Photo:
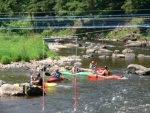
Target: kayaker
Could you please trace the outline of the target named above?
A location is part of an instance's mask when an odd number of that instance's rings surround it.
[[[77,62],[75,62],[74,65],[71,70],[72,73],[76,73],[80,71],[79,70],[77,67]]]
[[[91,61],[90,65],[89,66],[90,69],[94,70],[95,67],[96,69],[97,63],[94,62],[96,61]]]
[[[63,78],[64,80],[64,76],[61,72],[60,73],[58,68],[55,68],[55,72],[54,72],[51,74],[53,78]]]
[[[99,74],[103,76],[110,76],[110,71],[108,67],[107,66],[103,67],[105,68],[102,73],[96,72]]]
[[[32,81],[33,85],[42,86],[43,84],[43,80],[41,76],[40,77],[40,73],[36,73],[36,77],[32,79]]]

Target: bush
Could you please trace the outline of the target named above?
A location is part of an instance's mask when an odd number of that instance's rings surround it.
[[[4,64],[10,64],[11,62],[11,58],[10,57],[5,55],[5,57],[4,55],[1,59],[1,62]]]
[[[29,62],[31,60],[38,60],[48,57],[52,57],[54,59],[59,59],[58,54],[54,53],[56,52],[51,52],[48,47],[48,44],[45,42],[40,38],[36,38],[28,37],[17,35],[11,35],[11,39],[9,36],[10,36],[8,33],[6,38],[5,35],[6,34],[0,33],[0,34],[0,60],[1,60],[3,56],[9,56],[11,61],[9,62],[13,61],[15,62],[22,61]]]
[[[60,58],[57,53],[56,53],[52,51],[48,51],[47,53],[47,57],[48,56],[53,59],[59,60]]]
[[[30,58],[29,57],[26,53],[22,53],[21,57],[22,61],[26,62],[30,62]]]

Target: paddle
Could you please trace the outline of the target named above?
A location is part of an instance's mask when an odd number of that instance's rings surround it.
[[[48,72],[45,72],[46,77],[47,76],[51,76],[52,75]]]
[[[67,78],[61,78],[64,80],[70,80]]]

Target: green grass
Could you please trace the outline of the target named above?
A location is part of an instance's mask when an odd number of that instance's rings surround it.
[[[24,61],[29,62],[31,60],[39,60],[43,58],[44,56],[44,58],[48,57],[52,57],[54,59],[59,59],[59,56],[54,52],[49,50],[47,43],[45,42],[40,38],[28,37],[17,35],[12,35],[12,36],[4,34],[0,34],[0,62],[4,64],[8,64],[13,61],[17,62],[20,61]]]
[[[2,55],[1,61],[3,64],[7,64],[11,63],[11,59],[10,56],[4,55],[3,57]]]

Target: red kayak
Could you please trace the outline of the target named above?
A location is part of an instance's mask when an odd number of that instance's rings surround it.
[[[96,71],[101,70],[102,70],[106,69],[101,67],[97,67],[93,69]]]
[[[49,78],[47,82],[55,82],[63,80],[62,78],[56,78],[50,77],[52,78]]]
[[[88,77],[91,78],[104,79],[118,79],[124,77],[121,75],[117,75],[105,76],[100,75],[96,74],[87,74]]]

